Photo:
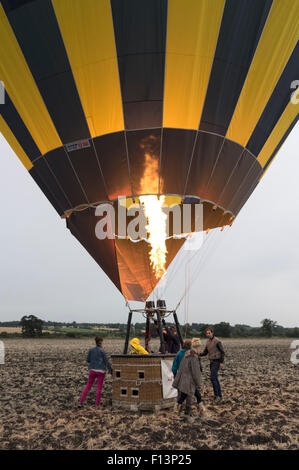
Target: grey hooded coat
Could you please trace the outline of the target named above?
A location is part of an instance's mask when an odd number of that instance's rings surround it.
[[[201,372],[199,358],[197,353],[193,350],[188,350],[185,354],[175,378],[173,383],[173,387],[184,393],[188,395],[194,395],[196,389],[200,390],[201,382]]]

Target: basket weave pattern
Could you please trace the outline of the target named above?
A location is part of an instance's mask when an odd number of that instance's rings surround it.
[[[112,397],[114,406],[128,407],[132,404],[139,408],[145,405],[152,405],[154,407],[158,405],[167,405],[167,402],[173,403],[173,399],[163,399],[162,379],[161,370],[161,360],[164,356],[140,355],[116,355],[112,355],[113,381],[113,390]],[[168,355],[167,359],[172,359],[172,355]]]

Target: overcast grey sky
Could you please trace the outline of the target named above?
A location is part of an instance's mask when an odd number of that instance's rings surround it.
[[[299,326],[299,125],[297,124],[262,180],[239,214],[232,227],[216,233],[198,277],[190,289],[188,311],[183,301],[178,311],[179,319],[183,323],[187,311],[189,322],[215,323],[220,321],[258,325],[263,318],[268,317],[285,326]],[[0,321],[19,320],[23,314],[34,314],[45,320],[101,322],[125,322],[127,318],[127,309],[121,295],[104,273],[90,256],[66,228],[65,221],[61,220],[46,198],[0,134],[0,197],[1,205],[0,256]],[[183,268],[166,289],[166,299],[169,307],[174,307],[185,289],[185,271]],[[144,321],[136,313],[133,321]],[[210,242],[205,243],[206,250]]]

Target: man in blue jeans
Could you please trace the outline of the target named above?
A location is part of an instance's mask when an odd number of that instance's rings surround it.
[[[207,355],[210,361],[211,381],[213,386],[214,394],[214,398],[216,402],[221,402],[222,398],[222,394],[220,384],[218,378],[218,371],[223,368],[224,364],[224,352],[222,344],[220,340],[214,336],[213,329],[209,327],[205,331],[207,339],[206,346],[204,350],[200,355],[201,357]]]

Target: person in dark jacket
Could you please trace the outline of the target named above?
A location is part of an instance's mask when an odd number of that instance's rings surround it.
[[[95,380],[97,377],[96,407],[100,405],[103,384],[107,368],[111,375],[112,373],[112,369],[105,352],[102,347],[103,343],[103,339],[99,337],[95,337],[96,346],[88,351],[87,359],[86,359],[89,365],[89,375],[87,384],[83,391],[81,396],[79,402],[78,406],[81,407]]]
[[[167,347],[168,353],[173,354],[177,354],[180,349],[180,342],[176,331],[174,326],[170,325],[169,327],[165,326]]]
[[[168,350],[167,336],[167,332],[165,326],[165,322],[163,323],[162,334],[163,338],[164,348],[166,355],[169,351]],[[159,332],[158,321],[156,320],[154,320],[154,322],[156,330],[157,335],[159,336]],[[162,352],[161,345],[158,352],[160,353]]]
[[[163,331],[162,329],[164,343],[165,353],[174,354],[176,354],[180,349],[180,342],[176,331],[174,325],[166,326],[165,320],[162,320],[163,326]],[[159,333],[157,320],[154,321],[157,331],[157,333]],[[161,347],[159,351],[160,353],[161,351]]]
[[[215,401],[220,402],[222,399],[222,393],[218,377],[218,371],[223,368],[224,364],[224,357],[225,353],[222,344],[220,340],[214,336],[214,330],[210,327],[205,330],[207,339],[206,346],[204,350],[200,355],[201,357],[208,355],[210,362],[211,380],[214,392],[214,397]]]
[[[165,353],[174,354],[176,354],[180,349],[180,342],[176,331],[174,326],[173,325],[167,326],[166,325],[164,318],[162,321],[163,325],[163,329],[162,330],[164,345]],[[154,320],[155,325],[158,336],[159,334],[159,329],[157,320]],[[159,352],[162,353],[161,348],[160,346]]]

